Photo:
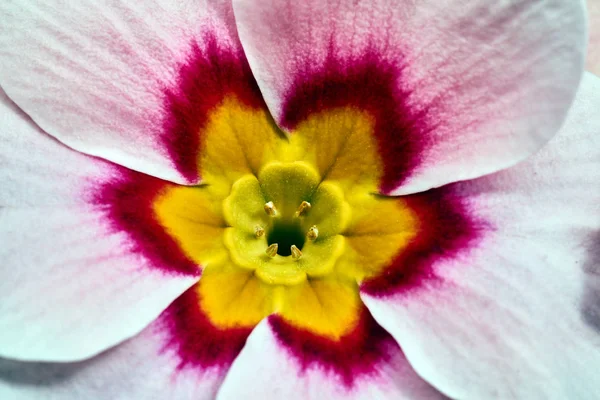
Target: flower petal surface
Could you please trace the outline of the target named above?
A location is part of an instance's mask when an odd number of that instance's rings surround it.
[[[445,397],[418,376],[412,369],[400,349],[387,333],[375,324],[350,341],[357,340],[344,350],[344,345],[319,348],[315,342],[297,337],[286,327],[278,317],[272,316],[259,324],[249,337],[245,346],[231,368],[219,392],[218,399],[259,398],[321,399],[362,399],[383,398],[406,399],[445,399]],[[329,357],[322,358],[318,353],[329,353]]]
[[[600,1],[596,0],[587,0],[589,23],[589,39],[587,56],[586,67],[587,70],[599,76],[600,76]]]
[[[431,264],[431,274],[422,278],[419,286],[384,292],[375,290],[366,283],[362,288],[361,297],[375,318],[401,345],[408,359],[419,375],[450,397],[464,399],[542,398],[547,399],[592,399],[597,397],[598,378],[597,372],[600,367],[600,252],[600,113],[600,79],[587,72],[565,127],[549,144],[530,159],[508,170],[470,181],[453,184],[422,194],[437,197],[439,192],[461,204],[467,214],[486,223],[478,226],[477,239],[461,252],[450,254],[443,248]]]
[[[234,0],[234,9],[240,37],[250,64],[267,103],[280,126],[291,132],[316,112],[339,107],[353,107],[371,114],[375,122],[375,135],[384,166],[379,188],[386,194],[407,194],[490,173],[517,163],[538,149],[557,132],[564,120],[582,73],[585,48],[585,27],[583,2],[554,0],[542,3],[518,0],[460,2],[451,0],[437,1],[345,1],[325,2],[317,0],[293,2]]]
[[[200,2],[159,0],[141,3],[115,0],[100,4],[90,1],[76,3],[61,1],[8,1],[0,3],[0,83],[11,98],[43,129],[69,146],[85,153],[101,157],[133,169],[165,179],[182,183],[198,181],[198,174],[194,171],[196,131],[191,136],[185,128],[195,129],[197,120],[202,119],[205,111],[239,75],[223,67],[216,73],[210,73],[211,67],[224,60],[205,57],[200,71],[194,70],[193,82],[182,77],[181,71],[190,69],[190,61],[196,53],[206,54],[217,47],[224,52],[236,53],[241,51],[235,27],[230,3],[226,1]],[[191,107],[181,88],[186,85],[199,87],[202,94]],[[194,115],[187,114],[183,102],[194,109]]]
[[[144,256],[133,238],[114,223],[110,206],[98,199],[98,189],[133,173],[105,161],[77,153],[44,133],[1,92],[0,103],[0,185],[3,189],[0,193],[0,290],[2,297],[0,304],[0,356],[28,360],[69,361],[89,357],[138,333],[153,320],[175,299],[198,279],[199,272],[191,261],[171,256],[169,260]],[[144,200],[143,192],[123,192],[131,207],[143,208]],[[171,265],[181,265],[180,270],[169,270]],[[145,176],[146,183],[160,180]]]
[[[160,316],[135,337],[91,359],[73,363],[37,363],[0,359],[0,398],[7,399],[32,400],[43,398],[49,400],[70,400],[78,398],[126,400],[135,399],[151,399],[204,400],[213,399],[225,375],[226,369],[241,347],[247,334],[238,337],[211,329],[193,309],[194,295],[191,289],[178,299]],[[181,322],[187,328],[188,343],[179,342],[176,332]],[[182,318],[192,318],[186,321]]]

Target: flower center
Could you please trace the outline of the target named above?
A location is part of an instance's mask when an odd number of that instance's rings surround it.
[[[423,229],[419,216],[405,200],[374,195],[383,172],[373,132],[374,119],[367,113],[353,108],[334,109],[315,114],[297,126],[293,133],[285,137],[273,131],[273,124],[266,111],[252,110],[230,97],[213,112],[206,128],[202,133],[202,154],[198,161],[204,184],[193,187],[166,184],[151,202],[155,220],[182,250],[183,254],[203,269],[201,279],[193,290],[197,294],[198,308],[219,332],[227,335],[229,328],[253,328],[268,315],[277,314],[289,324],[322,337],[338,340],[356,328],[362,315],[359,284],[388,279],[389,273],[398,273],[394,279],[404,280],[406,258],[399,256]]]
[[[344,199],[343,192],[332,182],[321,182],[318,172],[308,164],[302,162],[278,163],[267,164],[256,176],[249,174],[238,179],[233,185],[230,194],[223,203],[224,216],[230,227],[226,229],[225,243],[235,263],[244,268],[255,270],[256,275],[267,283],[287,285],[297,284],[311,277],[325,276],[331,272],[344,247],[344,239],[341,234],[350,218],[350,208]]]

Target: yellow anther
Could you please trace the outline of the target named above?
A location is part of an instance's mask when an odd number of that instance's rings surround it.
[[[298,260],[301,256],[302,258],[302,253],[295,245],[291,245],[291,254],[293,259]]]
[[[271,200],[264,205],[264,209],[265,211],[268,215],[273,217],[277,215],[277,210],[273,202]]]
[[[265,231],[263,227],[259,225],[256,225],[254,229],[255,234],[256,238],[258,238],[262,237],[265,233]]]
[[[275,243],[267,247],[266,252],[266,254],[270,257],[274,257],[277,255],[278,249],[278,245],[279,244]]]
[[[317,227],[315,226],[317,225],[314,225],[310,227],[307,233],[307,238],[311,241],[317,240],[319,232]]]
[[[304,215],[311,208],[311,204],[310,203],[306,201],[302,201],[295,214],[296,217],[299,217]]]

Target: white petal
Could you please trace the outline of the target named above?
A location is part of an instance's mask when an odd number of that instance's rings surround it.
[[[234,0],[234,9],[242,43],[265,99],[279,124],[290,131],[311,114],[338,107],[351,106],[371,112],[375,121],[375,133],[385,166],[381,188],[384,193],[398,194],[413,193],[452,182],[480,176],[516,164],[540,148],[559,130],[574,96],[583,70],[586,37],[583,1],[480,0],[467,2],[460,0],[366,0],[329,2],[320,0],[286,1]]]
[[[46,0],[32,1],[9,0],[0,2],[0,83],[12,99],[43,129],[69,146],[85,153],[105,158],[138,171],[180,183],[197,181],[199,177],[185,171],[179,163],[177,152],[190,150],[179,144],[174,136],[185,133],[168,131],[169,122],[174,116],[169,108],[169,93],[179,93],[182,84],[180,73],[194,55],[205,51],[211,46],[236,51],[240,50],[230,3],[225,1],[209,2],[157,0],[141,2],[112,0],[107,2]],[[210,96],[221,88],[203,88],[203,95]],[[211,77],[199,76],[204,79],[218,79],[216,75]]]
[[[474,246],[454,257],[439,257],[432,268],[435,279],[412,289],[386,296],[362,293],[362,297],[376,320],[398,340],[411,364],[422,377],[451,397],[465,399],[596,399],[598,394],[600,362],[600,272],[598,259],[600,242],[600,90],[600,78],[587,74],[564,128],[548,145],[529,160],[510,169],[483,178],[459,183],[440,189],[462,201],[469,214],[486,224]]]
[[[249,337],[246,345],[232,366],[219,392],[218,400],[249,398],[276,399],[406,399],[441,399],[446,398],[415,374],[397,345],[392,341],[385,346],[388,359],[379,361],[370,374],[357,375],[350,386],[334,372],[320,365],[304,365],[309,356],[304,359],[295,356],[289,348],[277,338],[268,320],[263,320]],[[348,348],[349,359],[359,365],[368,362],[357,348]],[[309,346],[304,351],[310,351]]]
[[[94,194],[98,189],[128,172],[107,162],[77,153],[43,133],[0,92],[0,261],[0,291],[2,298],[0,307],[0,356],[26,360],[79,360],[93,355],[139,332],[154,319],[177,297],[198,279],[196,275],[172,271],[139,250],[128,232],[117,229],[108,214],[107,205],[96,203]]]
[[[172,346],[173,337],[168,329],[169,316],[165,313],[135,337],[89,360],[75,363],[34,363],[0,359],[0,398],[7,400],[71,400],[75,399],[146,400],[156,399],[197,400],[213,400],[224,377],[224,371],[220,368],[200,368],[183,365],[181,359]]]
[[[589,23],[589,39],[587,56],[586,69],[600,76],[600,0],[587,0]]]

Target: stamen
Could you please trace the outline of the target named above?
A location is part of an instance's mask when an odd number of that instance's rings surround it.
[[[264,205],[264,209],[265,211],[268,215],[273,217],[277,215],[278,214],[277,210],[272,201],[269,201]]]
[[[263,227],[259,225],[257,225],[254,227],[255,237],[258,238],[262,237],[265,233],[265,231]]]
[[[266,254],[270,257],[275,257],[276,253],[277,254],[278,249],[278,245],[279,244],[275,243],[267,247],[266,252]]]
[[[302,201],[295,214],[296,217],[300,217],[304,215],[311,208],[311,204],[310,203],[306,201]]]
[[[312,241],[316,240],[318,237],[319,232],[317,227],[315,226],[317,225],[314,225],[310,227],[307,233],[307,238]]]
[[[293,259],[298,260],[301,256],[302,258],[302,253],[295,245],[291,245],[291,249],[292,257]]]

